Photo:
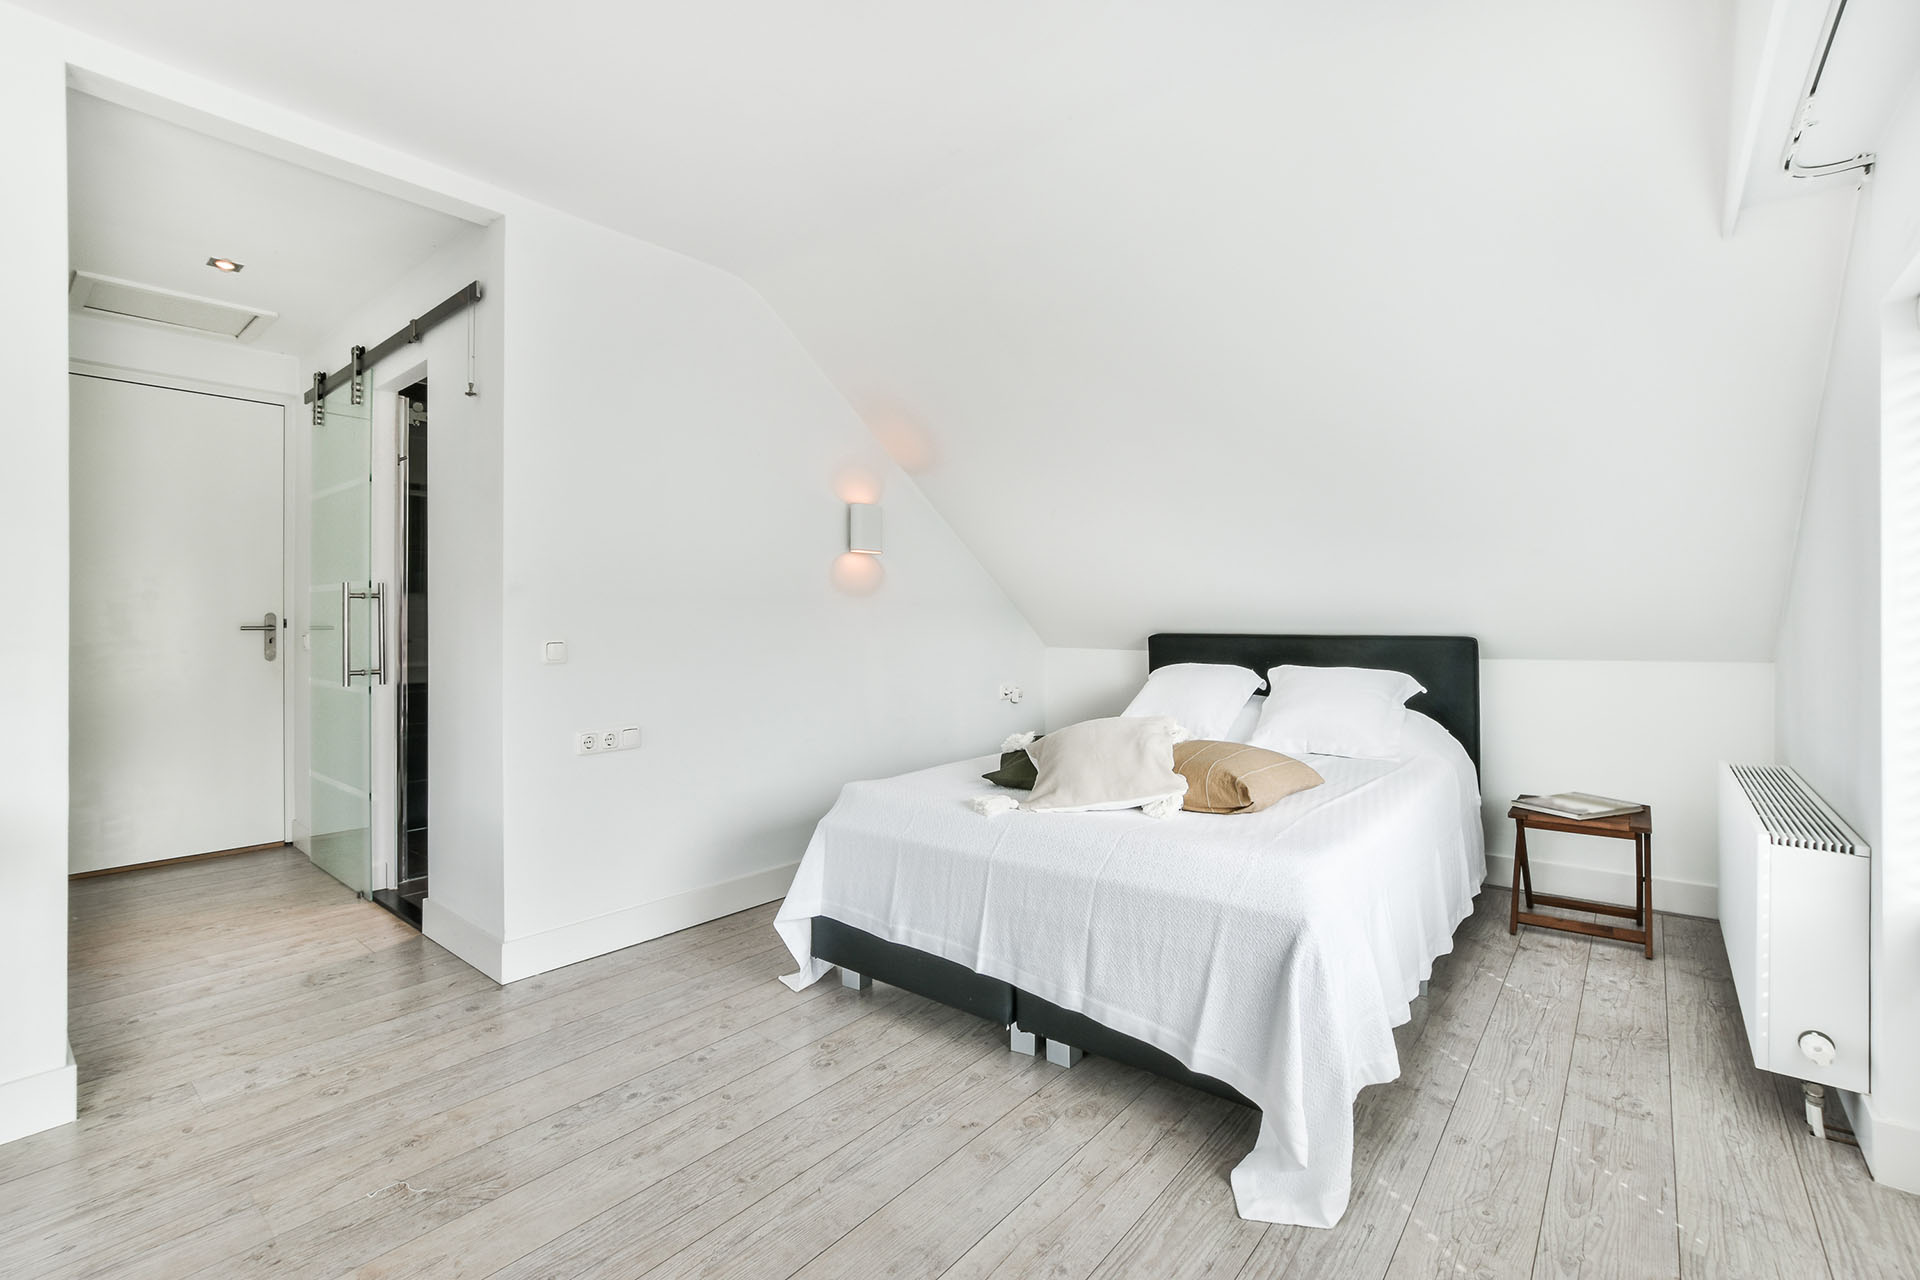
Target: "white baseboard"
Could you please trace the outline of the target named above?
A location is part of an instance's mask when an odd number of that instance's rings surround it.
[[[1614,871],[1546,861],[1536,856],[1530,859],[1535,892],[1632,904],[1634,893],[1632,870]],[[1716,885],[1661,877],[1656,874],[1653,880],[1654,909],[1717,920],[1718,894]],[[1488,883],[1510,888],[1514,862],[1511,854],[1487,853]]]
[[[77,1114],[77,1073],[70,1046],[63,1066],[0,1084],[0,1144],[75,1121]]]
[[[607,953],[784,897],[798,867],[797,861],[766,870],[502,943],[496,981],[511,982]]]
[[[496,982],[501,982],[503,943],[500,939],[445,907],[430,895],[423,901],[422,932],[430,939]]]
[[[1920,1194],[1920,1128],[1896,1123],[1874,1113],[1871,1097],[1841,1091],[1840,1096],[1869,1169],[1876,1181],[1901,1191]]]

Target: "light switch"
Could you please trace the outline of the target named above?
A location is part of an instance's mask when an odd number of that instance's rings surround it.
[[[568,661],[566,641],[549,641],[544,644],[543,655],[543,661],[547,664],[562,664]]]
[[[618,748],[622,750],[633,749],[639,745],[641,732],[638,727],[626,727],[618,730]]]

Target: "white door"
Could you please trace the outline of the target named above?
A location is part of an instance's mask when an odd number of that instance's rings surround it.
[[[283,407],[82,375],[70,377],[71,459],[71,870],[87,871],[279,842],[284,838],[284,632],[256,630],[270,612],[283,627]]]

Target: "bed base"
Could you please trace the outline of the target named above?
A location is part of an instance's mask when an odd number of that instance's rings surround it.
[[[1043,1053],[1055,1066],[1072,1067],[1088,1053],[1122,1062],[1244,1105],[1254,1105],[1228,1083],[1192,1071],[1168,1053],[997,979],[987,977],[961,965],[879,937],[827,917],[813,919],[813,954],[840,967],[843,984],[864,991],[875,979],[1008,1027],[1010,1048],[1029,1055]]]

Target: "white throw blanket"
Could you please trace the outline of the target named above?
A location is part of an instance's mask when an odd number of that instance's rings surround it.
[[[1410,1003],[1471,906],[1486,869],[1477,788],[1466,752],[1439,725],[1416,713],[1408,716],[1406,759],[1391,762],[1309,757],[1326,782],[1255,815],[1180,814],[1158,821],[1135,811],[981,817],[968,798],[997,790],[976,776],[995,762],[986,757],[880,781],[850,783],[815,832],[775,926],[801,966],[784,982],[799,990],[833,968],[811,954],[811,919],[821,915],[968,966],[1155,1046],[1197,1072],[1223,1080],[1262,1108],[1256,1146],[1231,1175],[1238,1211],[1248,1219],[1322,1227],[1337,1223],[1349,1200],[1353,1138],[1352,1103],[1361,1088],[1399,1075],[1391,1029],[1410,1017]]]

